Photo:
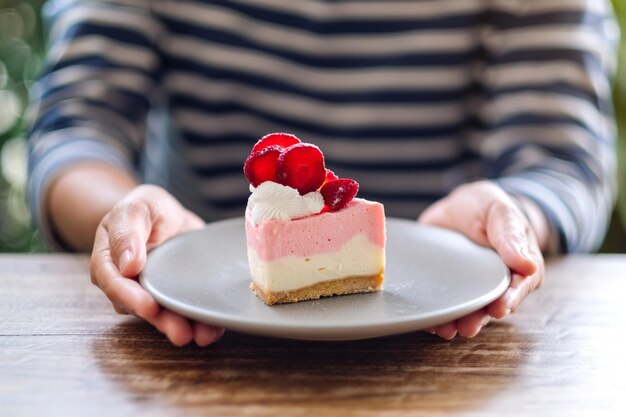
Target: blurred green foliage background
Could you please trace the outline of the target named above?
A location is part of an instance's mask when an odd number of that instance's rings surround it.
[[[34,81],[41,66],[44,53],[44,42],[41,27],[41,19],[40,10],[45,0],[0,0],[0,252],[14,252],[45,251],[45,246],[35,231],[31,228],[29,213],[25,196],[26,172],[26,150],[24,134],[25,124],[25,113],[28,101],[28,90]],[[626,143],[626,42],[620,47],[619,70],[615,85],[615,98],[620,136],[619,144],[620,166],[620,187],[619,200],[608,236],[602,248],[603,252],[626,252]],[[622,31],[622,38],[626,40],[626,3],[622,0],[613,0]]]
[[[29,212],[25,197],[26,169],[26,151],[24,135],[25,122],[24,117],[28,101],[28,90],[36,77],[42,62],[44,51],[44,44],[41,28],[40,9],[45,0],[0,0],[0,252],[40,251],[45,248],[37,234],[30,226]]]

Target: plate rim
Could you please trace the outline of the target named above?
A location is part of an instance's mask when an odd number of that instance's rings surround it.
[[[159,304],[186,317],[208,324],[256,335],[303,340],[353,340],[370,338],[421,330],[432,325],[448,322],[482,308],[502,295],[509,286],[511,278],[511,271],[497,255],[505,268],[505,275],[497,286],[479,297],[451,307],[399,317],[391,317],[359,323],[342,321],[332,322],[331,326],[316,323],[286,322],[278,323],[252,317],[238,318],[232,314],[191,305],[177,300],[159,291],[146,277],[144,271],[140,273],[138,280],[142,287],[156,299]],[[148,255],[164,246],[193,234],[206,233],[206,229],[244,224],[244,217],[236,217],[207,223],[204,228],[180,234],[170,239],[151,251]],[[423,225],[409,219],[390,217],[386,217],[386,223],[409,223],[414,226],[432,229],[462,237],[472,244],[488,250],[494,250],[478,244],[457,232],[449,229],[428,225]],[[338,333],[349,330],[352,334],[361,333],[370,335],[343,338],[332,337],[319,337],[320,334]],[[384,288],[382,292],[363,294],[346,295],[346,297],[355,296],[383,296]],[[278,306],[267,307],[274,308]]]

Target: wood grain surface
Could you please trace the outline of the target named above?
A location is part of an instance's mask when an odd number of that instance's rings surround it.
[[[510,318],[491,323],[475,338],[446,342],[423,332],[357,342],[305,342],[257,337],[228,332],[220,342],[208,348],[173,348],[159,333],[137,319],[116,315],[101,292],[89,283],[87,257],[64,255],[0,255],[0,416],[374,416],[580,416],[626,415],[626,361],[624,353],[626,322],[626,255],[577,256],[549,261],[545,286],[533,294]]]

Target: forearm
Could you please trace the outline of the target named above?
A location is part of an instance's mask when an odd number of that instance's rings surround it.
[[[607,1],[587,2],[564,0],[551,14],[546,14],[542,2],[524,2],[524,7],[510,8],[506,26],[498,26],[484,39],[487,61],[479,79],[488,93],[478,112],[484,124],[484,137],[476,146],[485,162],[487,177],[492,178],[510,195],[526,197],[544,215],[553,239],[541,242],[543,252],[592,252],[601,244],[610,216],[615,194],[616,167],[610,81],[614,68],[615,25]],[[539,33],[542,40],[541,45],[535,41]],[[572,21],[570,13],[574,13],[579,17]]]
[[[88,251],[92,249],[95,233],[98,225],[104,216],[114,205],[137,185],[137,181],[127,172],[119,168],[101,163],[94,162],[73,164],[58,175],[49,187],[45,200],[45,212],[55,234],[69,247],[78,251]]]
[[[73,2],[67,7],[54,7],[46,12],[49,51],[44,64],[41,78],[32,90],[31,123],[28,136],[29,154],[28,196],[34,221],[41,235],[53,249],[89,250],[98,223],[104,214],[136,184],[131,174],[144,147],[146,119],[154,95],[159,91],[161,64],[157,43],[161,36],[161,23],[153,15],[149,2],[94,2]]]

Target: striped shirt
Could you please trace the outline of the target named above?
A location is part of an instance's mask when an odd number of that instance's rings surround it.
[[[50,241],[54,240],[41,206],[48,186],[60,169],[78,161],[94,160],[121,167],[146,182],[161,185],[207,221],[242,215],[249,192],[241,167],[254,142],[267,132],[286,131],[321,147],[328,168],[361,184],[360,196],[384,202],[388,216],[416,218],[423,209],[464,182],[491,178],[512,194],[528,197],[542,208],[557,235],[562,252],[591,251],[602,242],[614,200],[616,167],[610,79],[615,66],[614,45],[618,31],[607,2],[600,0],[140,0],[99,1],[57,0],[48,2],[44,11],[49,31],[49,50],[44,70],[33,91],[32,127],[29,136],[29,198],[38,227]]]

